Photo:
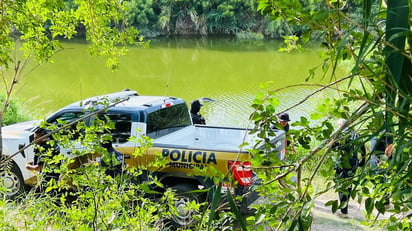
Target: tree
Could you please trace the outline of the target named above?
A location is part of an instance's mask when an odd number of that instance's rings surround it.
[[[105,56],[107,66],[113,69],[118,67],[117,57],[124,55],[127,51],[125,44],[137,44],[143,45],[142,38],[138,38],[138,32],[135,28],[127,26],[124,20],[125,11],[124,2],[112,0],[90,1],[77,1],[49,0],[42,1],[28,0],[5,0],[0,2],[0,20],[1,24],[0,33],[0,44],[2,48],[0,52],[0,62],[1,76],[4,84],[2,92],[6,92],[0,112],[0,126],[2,126],[3,117],[14,91],[16,85],[23,76],[23,71],[29,61],[34,60],[40,64],[51,61],[53,54],[63,49],[59,44],[59,39],[71,39],[76,35],[79,28],[85,28],[85,39],[90,42],[89,51],[91,55]],[[16,55],[18,49],[24,50],[24,57]],[[2,153],[2,146],[0,142],[0,156]]]
[[[323,176],[331,175],[332,168],[324,165],[330,158],[331,146],[344,128],[350,127],[360,134],[354,143],[368,144],[372,138],[385,132],[394,139],[394,147],[392,157],[381,163],[379,173],[374,172],[370,165],[366,164],[358,170],[355,176],[346,181],[326,186],[324,190],[333,189],[340,191],[344,186],[352,185],[351,197],[360,201],[364,200],[366,212],[371,219],[386,212],[385,202],[390,198],[393,214],[389,220],[381,220],[391,229],[410,229],[409,217],[405,217],[402,212],[410,211],[412,194],[410,189],[412,128],[411,117],[412,63],[411,2],[407,0],[389,0],[385,2],[369,0],[364,1],[318,0],[312,1],[313,6],[317,5],[317,12],[302,6],[302,2],[293,0],[260,0],[258,9],[262,14],[269,15],[275,19],[282,19],[291,24],[306,25],[309,29],[302,33],[301,41],[309,41],[315,33],[321,32],[324,46],[327,50],[322,68],[331,70],[331,83],[318,90],[334,87],[341,96],[336,100],[329,99],[322,104],[322,108],[312,118],[322,118],[317,126],[311,126],[308,118],[302,118],[293,125],[304,127],[299,131],[295,131],[296,142],[304,149],[311,149],[307,155],[294,161],[292,168],[275,168],[268,176],[276,175],[275,180],[268,180],[264,185],[262,192],[271,192],[268,196],[275,199],[272,206],[266,205],[266,209],[261,208],[260,213],[275,213],[274,219],[267,221],[277,228],[288,227],[292,229],[309,229],[312,217],[309,212],[314,203],[310,193],[312,179],[324,170]],[[270,90],[267,95],[260,96],[255,101],[256,112],[252,116],[257,127],[266,129],[258,133],[262,138],[271,134],[268,125],[274,118],[278,101],[274,100],[274,94],[278,90]],[[338,65],[343,65],[343,61],[352,63],[351,73],[346,77],[337,77],[335,70]],[[314,159],[317,163],[308,178],[302,179],[300,169]],[[333,125],[328,121],[334,118],[345,118],[349,121],[340,129],[333,132]],[[297,170],[297,182],[291,181],[286,177]],[[334,212],[340,206],[338,201],[329,201]],[[320,144],[314,148],[309,147],[314,139],[321,140]],[[369,163],[373,153],[368,152],[364,158]],[[293,50],[295,43],[289,43],[288,51]],[[272,185],[277,180],[282,180],[282,184]],[[374,210],[378,215],[372,216]],[[287,202],[281,198],[288,198]]]

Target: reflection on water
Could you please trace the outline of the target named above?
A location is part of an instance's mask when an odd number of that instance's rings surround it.
[[[249,116],[255,111],[251,106],[251,102],[255,97],[257,92],[241,92],[234,94],[229,94],[223,93],[217,98],[215,102],[206,102],[202,110],[203,115],[205,115],[208,124],[219,125],[233,125],[242,127],[253,126],[253,124],[249,124]],[[302,116],[308,117],[316,107],[318,103],[326,97],[330,96],[326,93],[320,93],[314,96],[310,100],[300,103],[305,97],[313,92],[316,88],[302,88],[300,87],[298,91],[294,90],[287,90],[277,93],[276,96],[280,100],[280,104],[276,111],[279,112],[294,106],[288,112],[292,121],[300,120],[301,115]],[[298,106],[294,107],[298,102]]]
[[[72,102],[83,98],[117,91],[127,88],[134,90],[143,95],[166,95],[180,97],[188,101],[202,97],[209,97],[217,101],[206,103],[201,112],[209,125],[246,126],[250,114],[253,110],[250,106],[253,99],[260,90],[259,84],[269,81],[274,81],[276,87],[282,87],[293,84],[302,83],[307,75],[309,69],[319,65],[321,61],[315,49],[309,50],[303,54],[299,53],[290,54],[276,52],[281,42],[272,40],[256,41],[245,41],[232,39],[218,38],[199,39],[193,38],[181,38],[165,40],[154,40],[149,49],[137,48],[130,48],[127,56],[120,59],[120,70],[113,72],[104,67],[104,58],[91,57],[87,54],[86,45],[78,43],[63,43],[65,50],[54,56],[54,63],[43,65],[24,76],[23,84],[19,94],[25,98],[30,106],[39,108],[44,116]],[[314,90],[313,88],[300,87],[286,90],[278,94],[281,103],[279,110],[284,109],[302,100],[306,94]],[[313,103],[308,103],[294,109],[290,112],[292,119],[297,119],[302,115],[306,115],[314,108]]]
[[[249,116],[253,112],[253,108],[250,106],[252,101],[254,97],[254,94],[247,92],[238,92],[240,93],[232,94],[222,93],[214,102],[206,103],[204,104],[204,108],[202,108],[202,112],[206,115],[207,120],[207,124],[220,125],[232,125],[239,126],[243,127],[247,125]]]

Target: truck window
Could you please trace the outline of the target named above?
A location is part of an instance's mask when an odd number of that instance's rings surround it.
[[[151,138],[157,138],[178,130],[187,126],[192,125],[191,119],[189,115],[188,109],[186,104],[180,104],[165,108],[160,110],[147,114],[147,135]]]
[[[49,121],[48,122],[52,124],[59,125],[58,120],[64,121],[65,123],[69,123],[74,121],[82,117],[86,113],[82,112],[63,112],[63,113],[54,118]]]
[[[110,120],[111,121],[115,123],[115,129],[111,131],[111,134],[113,139],[113,143],[126,143],[131,135],[132,120],[132,116],[129,114],[107,113],[109,114],[105,114]],[[99,119],[104,120],[105,120],[105,118],[103,114],[99,114]]]
[[[83,117],[86,114],[83,112],[75,111],[69,112],[64,112],[53,118],[48,121],[49,124],[52,124],[57,126],[60,127],[63,125],[70,123],[79,119]],[[73,140],[77,139],[79,136],[81,131],[77,131],[76,126],[76,124],[74,124],[70,126],[72,127],[67,128],[72,132],[64,132],[62,133],[67,135],[71,134],[69,139]]]

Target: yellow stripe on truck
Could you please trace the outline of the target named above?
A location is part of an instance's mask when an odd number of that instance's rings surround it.
[[[146,150],[144,154],[132,155],[134,148],[123,148],[125,147],[117,149],[121,152],[127,155],[130,155],[131,159],[127,161],[129,166],[142,167],[149,167],[155,160],[155,156],[166,158],[168,162],[167,166],[161,169],[150,166],[149,170],[155,171],[168,172],[175,171],[189,173],[193,173],[195,168],[203,169],[210,166],[218,170],[223,173],[226,173],[228,169],[228,161],[232,160],[245,161],[250,161],[250,154],[246,153],[228,152],[222,152],[198,150],[187,149],[161,148],[153,147]]]

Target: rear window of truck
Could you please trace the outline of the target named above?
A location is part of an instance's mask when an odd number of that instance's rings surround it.
[[[147,136],[154,139],[171,133],[187,126],[192,125],[191,119],[189,114],[187,104],[179,104],[173,106],[167,107],[157,111],[152,112],[147,115]]]

